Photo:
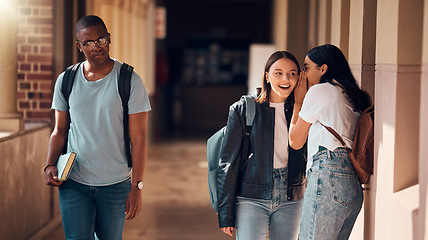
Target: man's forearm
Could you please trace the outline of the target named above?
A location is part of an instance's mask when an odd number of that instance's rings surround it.
[[[143,181],[144,176],[144,172],[146,164],[147,156],[147,149],[146,140],[145,138],[140,140],[134,144],[133,145],[131,153],[133,164],[132,182],[135,183],[139,181]]]
[[[49,165],[56,165],[57,160],[61,153],[65,143],[65,136],[63,136],[57,132],[54,131],[50,136],[48,153],[47,155],[46,166]]]

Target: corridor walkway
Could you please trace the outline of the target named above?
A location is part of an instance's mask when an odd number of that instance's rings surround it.
[[[218,229],[217,217],[211,209],[207,183],[206,150],[206,142],[202,140],[190,140],[186,141],[177,141],[154,143],[149,146],[148,161],[144,180],[145,186],[143,190],[143,210],[136,219],[126,222],[123,236],[123,240],[212,240],[233,239]],[[61,225],[45,239],[48,240],[65,240]]]

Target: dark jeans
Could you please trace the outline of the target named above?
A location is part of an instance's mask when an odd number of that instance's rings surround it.
[[[68,178],[59,188],[59,196],[61,212],[65,235],[67,240],[91,240],[95,239],[108,240],[118,240],[122,239],[122,234],[125,218],[126,201],[131,185],[129,180],[120,183],[107,186],[90,186],[78,183]]]

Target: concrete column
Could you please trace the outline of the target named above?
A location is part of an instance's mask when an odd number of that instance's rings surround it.
[[[124,41],[123,29],[125,22],[124,20],[123,3],[124,0],[114,0],[112,5],[111,14],[111,22],[110,26],[109,26],[112,37],[112,44],[110,54],[111,57],[119,60],[120,61],[124,61],[123,56],[123,46],[127,43],[125,39]],[[100,3],[101,5],[104,3]]]
[[[428,125],[426,124],[428,120],[428,62],[424,62],[422,66],[422,72],[420,94],[421,94],[420,117],[419,156],[419,186],[420,188],[418,220],[417,232],[418,236],[416,239],[421,239],[428,240],[428,175],[425,173],[428,168],[428,163],[427,159],[428,153]],[[427,51],[428,43],[426,39],[424,45],[424,51]],[[428,30],[426,29],[423,31],[427,32]]]
[[[148,71],[146,62],[149,60],[140,56],[148,56],[146,52],[145,53],[147,43],[150,39],[150,37],[146,35],[146,31],[147,25],[146,21],[148,20],[147,15],[147,6],[139,2],[136,7],[135,18],[136,23],[134,29],[135,40],[133,44],[136,44],[133,46],[135,57],[135,63],[134,65],[135,69],[142,78],[147,88],[147,71]]]
[[[0,36],[4,36],[0,40],[1,47],[0,50],[0,94],[0,131],[18,132],[23,130],[23,122],[22,115],[17,112],[17,99],[16,101],[17,86],[17,18],[16,7],[14,1],[3,1],[0,5],[0,22],[2,26],[0,29]]]
[[[318,27],[317,31],[318,35],[317,36],[317,44],[315,45],[320,45],[328,43],[330,43],[331,39],[331,16],[332,8],[331,1],[333,0],[319,0],[318,5],[318,16],[317,27]]]
[[[105,23],[109,32],[111,33],[113,26],[114,22],[113,15],[114,4],[115,0],[95,0],[93,1],[89,1],[90,4],[91,2],[91,9],[93,13],[93,14],[97,15],[101,17]]]
[[[318,0],[309,0],[308,9],[308,43],[307,48],[308,50],[318,45]]]
[[[331,17],[331,43],[335,45],[341,49],[344,54],[347,59],[348,57],[349,37],[350,5],[350,0],[332,0]]]
[[[290,1],[286,0],[274,0],[273,17],[273,42],[275,49],[288,51],[295,55],[299,61],[303,61],[305,55],[308,50],[308,16],[309,0]]]
[[[154,94],[155,90],[155,61],[156,63],[155,54],[155,48],[156,50],[155,41],[155,28],[154,30],[155,22],[155,10],[156,4],[154,0],[143,0],[143,19],[145,26],[143,34],[145,39],[146,39],[144,47],[145,58],[145,67],[144,82],[149,95]]]
[[[369,0],[350,0],[349,27],[349,42],[348,59],[352,71],[355,77],[360,84],[361,88],[368,92],[374,103],[375,67],[376,28],[376,11],[377,1]],[[369,189],[364,192],[364,204],[357,223],[356,226],[363,230],[358,234],[360,239],[374,239],[374,230],[375,212],[376,172],[366,187]],[[353,231],[353,236],[355,232]]]
[[[121,59],[126,62],[132,61],[131,55],[131,51],[133,51],[133,46],[131,45],[132,41],[131,39],[134,33],[132,30],[132,22],[134,17],[132,12],[131,5],[131,1],[134,1],[132,0],[124,0],[122,8],[121,7],[122,12],[122,16],[123,20],[121,28],[122,32],[121,34],[122,42],[126,43],[121,46],[122,51],[121,52],[122,54]]]
[[[119,40],[119,35],[116,31],[116,25],[117,27],[114,11],[115,8],[116,10],[121,3],[116,0],[95,0],[91,1],[87,1],[86,7],[87,9],[87,14],[93,14],[98,16],[102,18],[107,27],[108,31],[111,35],[110,39],[112,44],[110,46],[110,57],[118,58],[117,54],[119,46],[120,38]]]
[[[286,50],[294,54],[297,59],[298,59],[300,64],[303,65],[304,58],[308,50],[308,23],[309,15],[308,11],[309,7],[309,0],[301,0],[297,1],[289,1],[288,12],[288,22],[287,45]]]
[[[375,67],[376,30],[376,18],[377,0],[351,0],[350,5],[350,20],[349,24],[350,28],[349,35],[349,52],[348,59],[354,75],[360,84],[361,88],[368,92],[374,102],[374,89]]]
[[[132,36],[137,36],[137,34],[139,30],[139,22],[138,9],[139,5],[140,5],[138,1],[132,1],[130,4],[130,9],[132,16],[131,22],[130,25],[130,31],[132,34]],[[137,37],[132,37],[130,40],[130,61],[134,64],[138,62],[138,60],[139,52],[135,51],[136,50],[139,43],[140,38],[139,40]]]
[[[425,171],[428,169],[428,163],[427,159],[428,153],[428,125],[426,124],[428,121],[428,0],[424,1],[423,27],[422,66],[420,96],[420,124],[419,147],[419,177],[420,195],[419,199],[420,205],[418,213],[419,214],[417,222],[418,222],[416,239],[428,240],[428,215],[427,211],[428,201],[428,176]]]
[[[415,220],[418,207],[419,191],[418,179],[419,165],[419,132],[420,98],[420,71],[422,40],[423,1],[419,0],[410,1],[400,0],[378,0],[377,13],[376,54],[375,95],[376,112],[375,117],[375,155],[376,187],[375,230],[374,239],[411,239],[418,224]]]
[[[93,13],[98,15],[103,18],[111,35],[112,44],[110,48],[110,56],[114,58],[134,66],[134,70],[140,75],[143,80],[149,95],[154,94],[154,64],[155,60],[154,13],[155,0],[94,0],[90,5],[90,9]]]
[[[288,18],[288,9],[289,1],[287,0],[274,0],[273,5],[274,3],[273,12],[273,42],[276,48],[277,49],[281,50],[285,50],[287,46]]]
[[[76,37],[76,27],[75,29],[78,20],[80,19],[80,16],[78,16],[79,3],[78,0],[73,0],[72,3],[72,16],[73,20],[72,23],[73,28],[73,32],[71,35],[71,36],[73,39],[73,43],[77,40]],[[72,54],[72,60],[73,58],[72,64],[76,63],[77,62],[85,60],[84,54],[78,51],[77,46],[74,44],[73,47],[73,48],[77,50],[71,52]],[[65,10],[68,11],[70,10]],[[64,66],[67,67],[69,66]]]

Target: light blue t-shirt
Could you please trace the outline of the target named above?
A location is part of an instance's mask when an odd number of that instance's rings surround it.
[[[84,76],[82,63],[77,72],[69,99],[70,110],[61,91],[64,72],[60,74],[56,82],[53,96],[52,109],[63,111],[69,111],[71,120],[68,136],[68,152],[72,151],[77,154],[76,161],[70,174],[71,179],[80,183],[93,186],[105,186],[121,182],[129,178],[131,173],[131,167],[129,169],[125,152],[123,128],[123,113],[122,102],[118,91],[117,80],[120,71],[121,63],[115,59],[114,67],[111,72],[103,78],[96,81],[88,81]],[[141,79],[138,74],[134,72],[131,78],[131,90],[129,102],[129,114],[150,111],[151,109],[147,92]]]

